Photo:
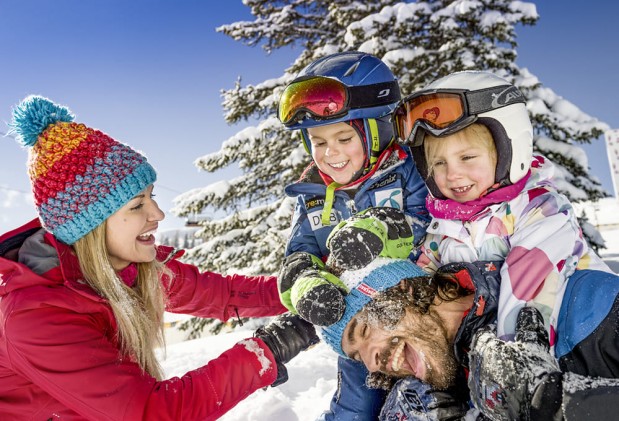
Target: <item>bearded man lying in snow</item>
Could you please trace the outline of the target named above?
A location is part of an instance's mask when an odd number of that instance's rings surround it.
[[[363,362],[370,371],[368,386],[390,388],[391,392],[381,413],[381,420],[456,419],[479,411],[479,418],[496,420],[611,419],[619,412],[619,277],[613,274],[589,270],[576,272],[569,280],[563,299],[553,349],[549,351],[548,336],[541,313],[527,306],[519,313],[515,340],[507,343],[494,335],[500,279],[498,262],[454,263],[444,266],[431,277],[409,260],[385,257],[383,250],[395,248],[385,242],[397,241],[385,234],[383,244],[368,253],[367,232],[360,236],[354,222],[339,225],[328,240],[331,253],[327,269],[340,278],[346,308],[336,309],[329,298],[315,293],[315,320],[330,320],[324,313],[335,312],[337,321],[321,328],[322,337],[338,354]],[[321,276],[316,270],[295,268],[294,277]],[[286,279],[286,284],[294,290],[295,279]]]

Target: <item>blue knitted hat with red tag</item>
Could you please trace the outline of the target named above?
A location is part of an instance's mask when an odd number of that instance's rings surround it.
[[[362,269],[351,271],[346,271],[340,275],[340,280],[351,290],[345,298],[346,308],[343,317],[337,322],[327,327],[320,328],[319,332],[326,343],[341,356],[347,357],[343,351],[341,345],[344,330],[353,317],[368,303],[372,300],[375,295],[398,284],[402,279],[426,276],[428,275],[421,268],[407,259],[395,259],[378,257],[370,264]]]

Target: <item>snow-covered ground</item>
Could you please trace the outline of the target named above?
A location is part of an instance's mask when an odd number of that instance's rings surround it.
[[[312,421],[327,407],[336,387],[336,355],[327,345],[321,343],[304,352],[287,364],[289,381],[278,387],[259,390],[240,403],[220,419],[230,421]],[[165,358],[162,362],[167,377],[181,376],[188,371],[201,366],[231,347],[237,342],[252,335],[256,327],[249,324],[230,333],[176,343],[168,346]]]
[[[336,386],[336,356],[325,344],[321,343],[300,355],[288,364],[290,380],[281,386],[257,391],[226,414],[220,419],[227,421],[313,421],[328,406]],[[167,356],[162,363],[168,377],[179,376],[192,369],[203,365],[209,360],[214,358],[240,340],[252,334],[253,328],[211,337],[177,343],[168,347]],[[619,226],[612,225],[609,229],[600,228],[608,249],[600,253],[603,258],[615,272],[619,274]],[[613,211],[616,220],[619,215]]]

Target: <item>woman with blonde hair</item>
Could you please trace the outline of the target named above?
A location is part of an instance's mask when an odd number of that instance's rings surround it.
[[[76,122],[68,109],[40,96],[29,96],[14,109],[12,129],[20,143],[30,148],[28,166],[38,218],[0,237],[0,418],[4,420],[42,419],[101,420],[214,420],[259,388],[283,383],[287,378],[285,363],[318,340],[312,326],[298,317],[290,315],[279,302],[276,277],[231,275],[203,272],[178,260],[183,252],[155,244],[155,233],[164,215],[154,199],[155,171],[142,154],[101,132]],[[165,311],[226,320],[235,315],[247,317],[281,316],[205,365],[180,377],[165,380],[154,350],[163,345],[163,315]]]

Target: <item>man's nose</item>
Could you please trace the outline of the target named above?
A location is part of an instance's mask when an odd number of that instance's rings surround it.
[[[361,357],[363,362],[367,369],[371,372],[375,372],[380,371],[381,367],[380,360],[380,349],[378,346],[370,344],[365,350],[361,352]]]

